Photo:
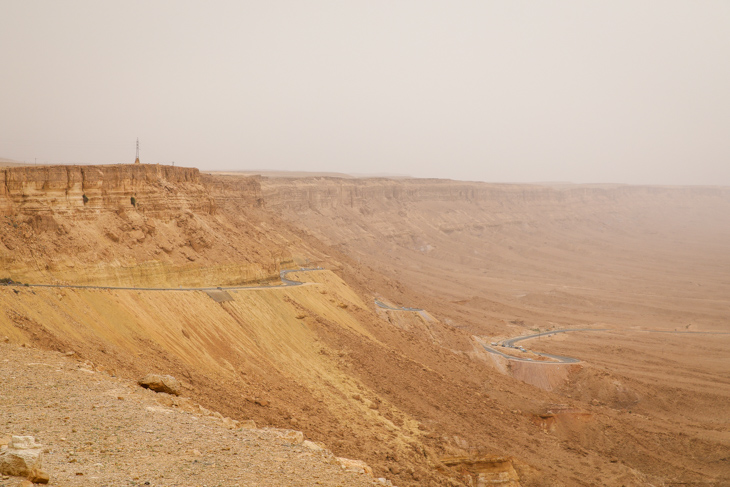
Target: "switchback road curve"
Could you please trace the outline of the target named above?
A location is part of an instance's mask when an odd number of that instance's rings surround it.
[[[502,356],[510,360],[526,362],[533,362],[543,364],[567,364],[580,362],[579,359],[557,355],[530,351],[534,354],[556,360],[552,362],[535,361],[530,358],[523,358],[503,353],[496,348],[499,346],[516,350],[519,349],[513,345],[520,341],[536,338],[543,336],[548,336],[559,333],[597,331],[608,331],[605,329],[561,329],[524,336],[517,337],[505,340],[498,344],[494,348],[483,344],[482,345],[485,350],[490,353]]]

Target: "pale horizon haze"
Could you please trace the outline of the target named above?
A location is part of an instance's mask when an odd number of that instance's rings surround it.
[[[0,1],[0,114],[0,158],[51,164],[102,164],[134,162],[136,138],[140,138],[141,162],[193,166],[205,170],[276,170],[405,175],[496,182],[564,181],[569,182],[730,186],[730,1],[585,1],[261,1],[124,1]]]

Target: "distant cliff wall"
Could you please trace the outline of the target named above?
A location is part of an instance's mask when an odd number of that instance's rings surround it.
[[[479,247],[501,241],[542,243],[550,239],[571,237],[579,241],[590,233],[594,241],[610,234],[615,238],[661,233],[666,239],[676,239],[678,234],[698,232],[725,239],[730,235],[730,187],[675,187],[618,185],[500,184],[421,179],[394,180],[317,178],[262,178],[261,185],[266,208],[274,211],[328,244],[349,246],[360,251],[378,254],[386,242],[422,252],[430,252],[434,249],[457,249],[442,258],[463,260],[485,250]],[[543,235],[543,240],[535,241],[537,234]]]
[[[475,203],[500,207],[505,205],[564,204],[586,203],[597,204],[610,204],[616,202],[624,202],[627,198],[649,202],[658,202],[658,198],[671,200],[701,197],[730,199],[730,188],[718,187],[678,187],[611,185],[561,185],[499,184],[429,179],[408,179],[404,180],[315,178],[299,179],[272,178],[261,181],[267,208],[295,210],[331,208],[342,206],[357,207],[380,201],[390,201],[394,202],[455,201]]]

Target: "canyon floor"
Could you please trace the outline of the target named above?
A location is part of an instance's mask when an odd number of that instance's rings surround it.
[[[145,484],[130,466],[143,459],[200,476],[190,481],[145,476],[154,485],[216,485],[239,475],[242,485],[314,485],[310,472],[327,485],[371,485],[375,478],[338,471],[325,454],[277,443],[262,432],[227,429],[206,415],[198,419],[132,384],[148,371],[171,374],[185,382],[184,400],[233,419],[285,430],[299,430],[337,456],[362,460],[395,485],[612,486],[730,485],[730,220],[730,189],[571,185],[498,185],[452,181],[295,175],[201,174],[194,170],[156,166],[6,168],[4,198],[0,200],[0,277],[31,284],[51,283],[61,287],[0,286],[0,332],[12,342],[3,346],[2,374],[25,379],[4,382],[3,401],[17,412],[1,425],[0,435],[31,434],[51,446],[52,483],[74,485],[77,468],[88,485],[117,485],[102,479]],[[114,436],[83,425],[111,412],[123,414],[127,433],[149,428],[156,442],[132,453],[103,443]],[[507,360],[486,352],[482,344],[557,329],[583,330],[520,342],[528,352],[508,351],[532,361]],[[44,384],[52,384],[54,395],[88,388],[98,399],[76,409],[67,401],[43,399]],[[200,425],[210,426],[224,446],[184,447],[203,434]],[[280,269],[323,268],[288,275],[306,284],[279,288]],[[551,364],[529,350],[578,358],[575,364]],[[226,469],[195,471],[220,450]],[[148,422],[176,417],[166,437]],[[75,435],[54,424],[67,418],[80,422]],[[97,289],[62,287],[75,284],[96,285]],[[286,465],[305,473],[298,481]],[[36,426],[47,415],[53,427]],[[95,448],[104,449],[105,461],[96,457]],[[74,359],[57,355],[74,350]],[[183,290],[203,286],[221,290]]]

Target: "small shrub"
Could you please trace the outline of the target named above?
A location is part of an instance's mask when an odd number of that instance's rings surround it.
[[[83,203],[86,204],[87,204],[89,200],[89,198],[84,194],[82,195]]]
[[[132,205],[136,207],[136,199],[133,195],[130,200]]]

